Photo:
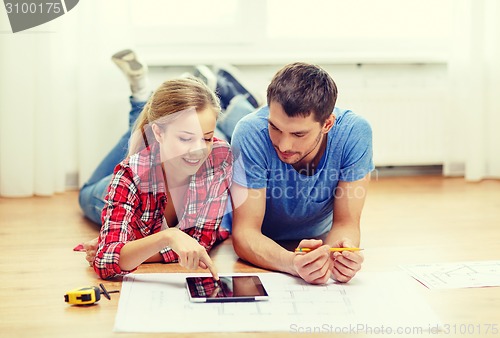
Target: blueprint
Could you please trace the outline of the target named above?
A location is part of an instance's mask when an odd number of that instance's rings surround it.
[[[479,287],[500,286],[500,261],[477,261],[473,262],[460,262],[452,263],[430,264],[405,265],[400,266],[417,280],[429,288],[443,289],[458,288]]]
[[[229,303],[193,303],[189,301],[184,279],[188,276],[209,276],[204,274],[165,273],[161,274],[131,274],[124,277],[114,329],[119,332],[253,332],[272,331],[295,332],[352,333],[369,332],[375,328],[421,327],[424,331],[439,324],[439,320],[415,289],[419,287],[403,272],[396,273],[359,273],[350,283],[342,284],[331,281],[325,285],[310,285],[298,278],[278,273],[257,273],[269,295],[269,301]]]

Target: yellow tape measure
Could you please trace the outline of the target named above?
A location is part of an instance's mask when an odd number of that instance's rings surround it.
[[[83,287],[71,290],[64,295],[65,301],[70,304],[79,305],[84,305],[93,304],[100,300],[100,289],[95,286],[90,287]]]
[[[65,302],[74,305],[88,305],[93,304],[99,301],[101,297],[101,292],[109,301],[111,298],[109,293],[118,293],[118,290],[108,291],[102,283],[98,285],[101,287],[94,286],[88,287],[83,287],[71,290],[64,295]]]

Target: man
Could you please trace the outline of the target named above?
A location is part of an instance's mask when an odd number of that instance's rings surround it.
[[[233,205],[232,225],[233,245],[239,257],[262,268],[284,272],[300,277],[310,284],[325,284],[331,276],[339,282],[349,282],[361,267],[363,256],[358,252],[329,252],[331,247],[358,247],[360,242],[360,220],[371,172],[374,168],[372,158],[372,138],[371,129],[367,121],[350,111],[335,108],[337,89],[335,83],[326,71],[317,66],[304,63],[293,63],[282,68],[274,77],[267,90],[267,105],[240,120],[232,136],[231,144],[240,157],[235,167],[231,193]],[[288,250],[279,244],[283,241],[294,241],[300,248],[310,248],[309,252],[296,253]]]

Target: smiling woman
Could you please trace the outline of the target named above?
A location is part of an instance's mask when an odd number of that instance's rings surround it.
[[[178,260],[181,265],[193,269],[200,267],[209,269],[215,277],[216,271],[207,253],[215,241],[226,239],[229,233],[219,228],[227,199],[231,176],[232,156],[228,144],[213,138],[217,114],[220,109],[215,95],[202,83],[191,78],[165,81],[153,95],[140,114],[132,136],[129,156],[116,167],[105,197],[102,215],[102,226],[94,262],[94,269],[103,278],[129,273],[144,261],[159,261],[170,262]],[[214,176],[206,174],[214,171]]]
[[[225,240],[229,232],[220,227],[228,196],[228,191],[232,177],[232,155],[229,145],[213,136],[220,107],[218,97],[202,82],[193,78],[174,79],[163,82],[146,102],[137,101],[137,96],[141,91],[145,70],[132,51],[126,50],[114,55],[114,60],[129,77],[132,91],[132,108],[130,120],[133,125],[127,157],[115,166],[110,158],[106,158],[80,192],[80,204],[86,216],[95,222],[102,225],[99,238],[84,244],[87,259],[101,278],[110,278],[131,272],[144,262],[178,262],[189,269],[208,268],[215,278],[218,274],[207,252],[217,240]],[[116,148],[127,147],[128,134]]]

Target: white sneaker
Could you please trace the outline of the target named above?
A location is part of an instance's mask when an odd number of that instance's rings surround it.
[[[217,79],[215,74],[207,66],[203,65],[200,65],[196,66],[193,72],[193,76],[202,80],[212,91],[216,90],[217,83]]]
[[[145,101],[149,96],[151,91],[149,87],[149,83],[147,74],[148,72],[148,68],[146,64],[139,61],[135,52],[129,49],[125,49],[112,55],[112,60],[126,76],[129,82],[131,91],[133,97],[140,101]]]
[[[179,75],[179,78],[184,79],[195,79],[194,75],[192,73],[188,72],[184,72]]]
[[[139,61],[134,51],[129,49],[125,49],[116,53],[112,57],[112,61],[121,69],[123,73],[129,77],[135,77],[145,75],[147,71],[147,65]]]

